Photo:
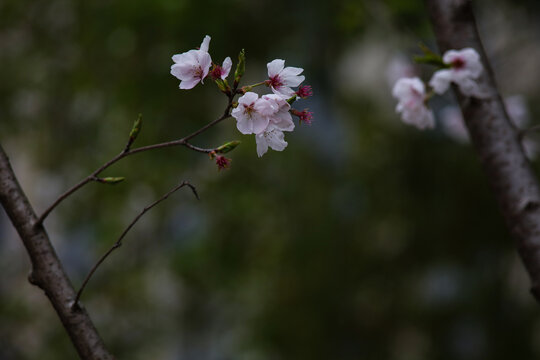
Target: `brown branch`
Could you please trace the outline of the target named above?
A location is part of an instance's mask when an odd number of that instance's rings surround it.
[[[72,306],[75,309],[79,308],[79,301],[83,291],[91,278],[97,269],[111,253],[122,245],[122,241],[127,234],[131,229],[145,213],[166,199],[175,192],[185,186],[188,186],[192,191],[197,199],[199,199],[199,197],[195,187],[187,181],[183,181],[183,182],[176,186],[165,194],[160,198],[151,204],[145,207],[132,221],[125,229],[117,240],[112,246],[96,263],[92,268],[86,277],[81,286],[76,296]]]
[[[496,85],[494,75],[479,36],[472,7],[471,0],[426,0],[429,13],[439,47],[442,52],[452,49],[471,47],[477,50],[481,56],[483,64],[486,70],[478,81],[480,86],[487,91],[486,97],[481,99],[465,97],[456,90],[456,93],[472,142],[484,168],[509,230],[517,245],[518,251],[531,279],[531,292],[540,303],[540,188],[536,177],[521,147],[518,130],[511,123]]]
[[[76,296],[75,292],[51,243],[43,226],[33,227],[37,217],[26,196],[20,186],[12,169],[7,156],[0,145],[0,201],[19,235],[27,251],[30,258],[32,270],[28,280],[33,284],[43,289],[56,311],[62,323],[70,337],[81,359],[88,360],[110,360],[115,359],[107,350],[88,314],[84,308],[80,308],[75,311],[71,310],[71,305]]]
[[[214,149],[206,149],[195,146],[189,143],[188,141],[198,135],[220,122],[230,117],[230,111],[232,107],[233,96],[229,97],[229,102],[222,116],[187,136],[177,140],[156,144],[141,147],[129,150],[127,146],[125,147],[123,151],[97,169],[77,184],[58,197],[39,217],[35,223],[36,227],[42,224],[45,219],[58,205],[75,192],[96,178],[103,171],[115,163],[124,158],[137,153],[157,149],[176,146],[184,146],[192,150],[203,153],[209,153],[216,150]]]

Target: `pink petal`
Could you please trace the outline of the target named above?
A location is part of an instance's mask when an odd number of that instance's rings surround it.
[[[246,92],[243,96],[239,98],[238,103],[241,105],[246,105],[248,106],[254,103],[258,98],[258,94],[257,94],[253,92]]]
[[[232,67],[232,61],[230,57],[226,57],[224,61],[223,60],[222,69],[223,71],[221,75],[221,79],[224,80],[229,74]]]
[[[182,80],[181,82],[179,87],[181,88],[179,89],[191,89],[200,82],[200,79],[198,78],[190,78],[192,79]]]
[[[253,133],[257,134],[263,132],[267,127],[269,123],[269,121],[268,117],[263,116],[259,114],[254,113],[251,118],[252,122],[252,129]]]
[[[211,38],[210,36],[206,35],[202,42],[200,46],[200,50],[206,52],[208,52],[209,48],[209,45]]]
[[[278,74],[283,70],[285,61],[281,59],[276,59],[271,62],[267,64],[268,71],[268,75],[270,78],[273,77]]]
[[[303,72],[303,70],[302,68],[292,67],[287,67],[282,70],[280,75],[284,77],[290,76],[294,76],[298,75]]]

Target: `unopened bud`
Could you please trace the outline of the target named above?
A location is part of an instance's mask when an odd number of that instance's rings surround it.
[[[134,123],[133,127],[130,133],[130,138],[134,140],[136,139],[141,129],[142,125],[142,114],[139,114],[137,119]]]
[[[216,164],[218,167],[218,171],[229,168],[232,160],[223,156],[220,155],[215,158],[216,162]]]
[[[107,177],[103,178],[98,178],[95,180],[101,183],[108,184],[112,185],[117,184],[124,181],[125,179],[125,177]]]
[[[215,152],[217,153],[224,154],[229,152],[236,148],[241,142],[242,141],[231,141],[224,144],[216,148]]]
[[[239,53],[238,58],[238,63],[235,71],[234,86],[236,88],[240,81],[242,76],[244,75],[245,69],[245,52],[243,48]]]
[[[220,79],[216,79],[215,82],[219,89],[223,92],[227,94],[230,93],[230,88],[228,84],[226,79],[224,80]]]
[[[142,124],[142,114],[139,114],[137,120],[135,121],[133,126],[130,132],[128,141],[126,145],[125,151],[128,151],[131,146],[137,137],[141,130]]]

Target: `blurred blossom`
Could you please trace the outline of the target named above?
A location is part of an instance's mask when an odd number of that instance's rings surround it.
[[[467,48],[460,50],[448,50],[443,56],[443,62],[451,67],[448,69],[442,69],[435,72],[429,82],[435,93],[442,94],[446,91],[451,83],[455,83],[463,94],[467,96],[474,96],[478,97],[482,96],[482,92],[476,80],[483,71],[483,66],[480,60],[479,54],[473,48]]]
[[[396,112],[400,113],[403,121],[409,125],[413,125],[422,130],[428,128],[434,128],[434,121],[432,111],[426,107],[425,102],[426,97],[424,84],[419,78],[415,77],[416,78],[402,78],[397,81],[392,91],[393,96],[398,99],[398,103],[396,107]]]
[[[401,78],[409,78],[413,77],[417,75],[414,66],[404,55],[400,54],[393,57],[389,62],[386,69],[386,78],[388,86],[392,88],[397,81]]]

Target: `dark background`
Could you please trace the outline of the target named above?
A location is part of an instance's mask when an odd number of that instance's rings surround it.
[[[266,63],[276,58],[286,59],[286,65],[302,67],[315,96],[297,105],[314,111],[314,122],[285,135],[289,145],[283,152],[270,151],[258,159],[253,136],[241,135],[230,118],[194,140],[197,146],[212,147],[237,138],[243,142],[231,155],[232,169],[219,172],[207,157],[184,148],[163,149],[126,158],[103,175],[127,177],[127,181],[114,187],[91,183],[60,206],[46,221],[48,232],[76,288],[90,268],[140,210],[185,178],[197,186],[201,200],[182,190],[146,215],[125,239],[125,244],[98,270],[82,299],[109,348],[120,359],[252,360],[295,359],[531,359],[540,356],[540,321],[536,304],[528,292],[528,281],[471,146],[450,137],[441,126],[425,133],[402,123],[394,112],[392,64],[402,64],[418,52],[419,41],[437,49],[422,2],[392,0],[338,1],[133,1],[0,0],[0,141],[36,210],[40,213],[62,192],[119,152],[138,113],[145,117],[138,146],[175,139],[192,132],[220,115],[227,101],[209,80],[190,91],[178,90],[179,81],[170,75],[171,56],[199,46],[205,34],[212,36],[210,52],[215,63],[230,55],[235,63],[240,48],[248,54],[244,84],[265,80]],[[21,243],[3,212],[0,216],[0,359],[72,360],[77,356],[45,295],[25,280],[30,266]],[[476,1],[480,29],[504,96],[520,94],[526,101],[532,124],[538,112],[540,41],[538,1]],[[442,108],[453,103],[451,94],[430,102],[439,118]],[[418,73],[427,81],[433,68],[417,67]]]

